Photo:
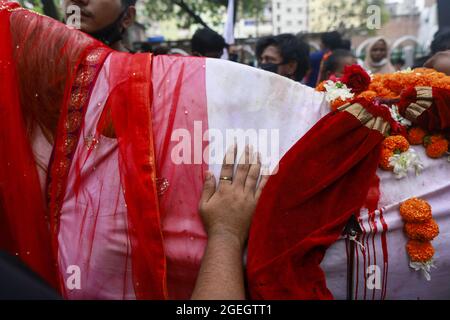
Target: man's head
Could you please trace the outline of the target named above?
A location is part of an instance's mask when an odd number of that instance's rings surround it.
[[[357,64],[357,60],[351,51],[342,49],[338,49],[334,51],[324,63],[322,73],[320,77],[320,81],[328,80],[330,77],[334,76],[338,78],[342,77],[346,66]]]
[[[431,55],[434,55],[439,52],[450,50],[450,29],[444,29],[437,32],[431,44]]]
[[[134,21],[136,13],[135,5],[137,0],[63,0],[63,8],[66,21],[73,11],[67,9],[71,6],[79,6],[81,13],[81,31],[88,33],[109,45],[111,45],[121,40],[122,36],[126,29],[132,25]]]
[[[309,46],[292,34],[283,34],[276,36],[271,36],[260,39],[256,46],[256,54],[260,67],[266,71],[270,71],[297,81],[301,81],[304,77],[309,69]]]
[[[329,50],[335,50],[341,48],[342,48],[342,38],[339,32],[335,31],[331,32],[326,32],[321,35],[321,43],[322,49]]]
[[[227,46],[227,45],[223,37],[216,32],[208,28],[204,28],[196,31],[191,41],[191,46],[192,54],[196,56],[202,56],[212,58],[219,58],[223,55],[223,51]]]

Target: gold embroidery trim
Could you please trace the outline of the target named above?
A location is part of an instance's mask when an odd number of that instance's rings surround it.
[[[355,103],[353,104],[347,104],[339,108],[338,110],[347,112],[351,114],[361,122],[361,124],[372,130],[376,130],[380,132],[380,133],[387,136],[390,129],[390,126],[388,122],[386,122],[383,118],[379,117],[375,117],[369,112],[359,103]]]
[[[432,89],[431,87],[416,87],[417,99],[424,100],[433,100]]]
[[[432,105],[433,101],[432,88],[430,87],[415,87],[416,91],[417,101],[410,104],[405,111],[405,117],[412,122],[416,122],[417,118]]]

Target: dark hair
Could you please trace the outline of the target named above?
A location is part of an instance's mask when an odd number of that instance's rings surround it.
[[[304,78],[306,74],[309,69],[309,45],[292,34],[280,34],[282,35],[264,37],[259,40],[256,45],[256,55],[258,59],[260,59],[265,49],[270,46],[274,46],[277,47],[283,60],[283,63],[287,63],[291,61],[297,61],[297,68],[295,76],[295,81],[300,81]]]
[[[342,39],[341,44],[340,50],[341,49],[342,49],[351,51],[352,47],[352,43],[350,39]]]
[[[123,8],[124,7],[135,6],[137,1],[138,0],[121,0]]]
[[[198,29],[195,33],[191,41],[191,48],[193,52],[197,52],[201,55],[204,55],[209,52],[218,52],[223,50],[227,45],[223,37],[216,32],[208,28],[204,28],[202,29]]]
[[[351,51],[343,49],[338,49],[333,51],[333,52],[324,63],[323,68],[323,74],[331,73],[335,73],[337,71],[341,59],[349,57],[355,58],[354,54]]]
[[[445,29],[437,32],[431,44],[431,49],[432,55],[442,51],[450,50],[450,29]]]
[[[331,32],[326,32],[321,35],[321,40],[324,46],[329,49],[332,50],[342,48],[342,38],[339,32],[335,31]]]

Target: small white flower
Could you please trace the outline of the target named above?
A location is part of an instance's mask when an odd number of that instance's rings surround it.
[[[409,149],[408,151],[398,154],[394,154],[389,160],[389,164],[394,168],[393,171],[397,179],[401,179],[407,176],[410,168],[414,169],[416,175],[420,174],[424,167],[421,161],[419,156],[417,154],[414,149]]]
[[[410,127],[411,125],[412,127],[412,122],[405,118],[400,115],[398,108],[396,105],[392,105],[390,108],[391,115],[394,120],[404,126]]]
[[[413,72],[413,71],[409,66],[407,69],[403,70],[397,71],[397,73],[406,74],[414,73]]]
[[[422,271],[423,274],[427,281],[431,281],[431,268],[436,268],[435,264],[434,266],[434,261],[432,258],[430,261],[424,262],[410,262],[410,267],[416,271]]]
[[[354,97],[354,95],[351,91],[351,89],[341,82],[334,82],[330,80],[328,80],[324,85],[326,92],[326,98],[327,102],[331,102],[339,98],[343,100],[345,100],[350,99]]]

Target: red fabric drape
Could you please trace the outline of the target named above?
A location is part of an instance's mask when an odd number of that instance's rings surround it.
[[[4,248],[17,255],[56,288],[64,292],[64,284],[58,268],[58,219],[65,195],[65,178],[69,173],[78,135],[83,128],[85,111],[98,74],[109,49],[85,34],[68,28],[56,21],[20,8],[16,5],[0,3],[0,35],[3,42],[0,48],[0,136],[0,248]],[[126,233],[131,245],[132,269],[133,284],[137,298],[150,299],[164,299],[166,295],[165,272],[165,260],[157,201],[151,120],[151,55],[133,55],[117,53],[113,55],[109,71],[111,92],[106,110],[111,112],[113,126],[116,132],[119,150],[119,172],[107,172],[120,175],[127,207],[128,221]],[[46,208],[44,192],[41,188],[29,139],[29,133],[36,124],[47,131],[56,139],[51,165],[47,170],[49,174],[48,197],[50,210]],[[86,207],[86,196],[92,204],[101,196],[80,185],[85,179],[83,168],[86,159],[76,159],[77,187],[73,191],[79,199],[70,213],[86,221],[96,214],[94,206]],[[90,268],[92,249],[101,250],[96,244],[98,239],[95,221],[87,227],[74,225],[71,233],[82,235],[78,240],[86,255],[85,270]],[[124,284],[127,278],[126,274],[116,274],[121,280]],[[100,176],[97,182],[99,186],[104,184],[105,177]],[[111,218],[110,226],[114,227],[115,219]],[[94,156],[94,152],[88,152],[88,156]]]
[[[344,111],[330,114],[317,123],[281,160],[278,173],[270,178],[258,204],[251,228],[248,249],[248,275],[250,296],[254,299],[331,299],[332,295],[326,286],[326,280],[320,264],[328,247],[338,239],[351,215],[357,214],[364,205],[371,185],[375,178],[379,158],[380,142],[385,138],[379,131],[367,128],[358,118]]]
[[[402,115],[423,128],[432,132],[438,130],[450,130],[450,90],[433,87],[420,87],[416,88],[412,87],[405,90],[402,94],[401,100],[399,105],[399,109]],[[407,112],[408,108],[416,109],[418,114],[417,113],[413,118],[411,113]],[[419,107],[423,105],[423,109]]]
[[[152,56],[147,54],[138,54],[134,55],[114,53],[111,59],[111,82],[117,85],[110,95],[107,106],[106,112],[111,111],[113,125],[118,139],[120,155],[119,159],[120,173],[127,205],[129,230],[131,242],[131,250],[134,286],[137,299],[167,299],[166,276],[166,263],[156,187],[156,175],[151,108],[152,101],[151,76],[151,70]]]
[[[15,4],[1,2],[0,7],[0,38],[2,42],[0,49],[0,184],[0,248],[18,256],[49,283],[57,288],[57,274],[54,257],[50,243],[50,234],[47,226],[45,206],[42,196],[40,185],[32,152],[28,139],[24,116],[21,108],[19,86],[19,79],[13,54],[13,42],[11,36],[11,26],[10,21],[12,10],[19,7]]]

